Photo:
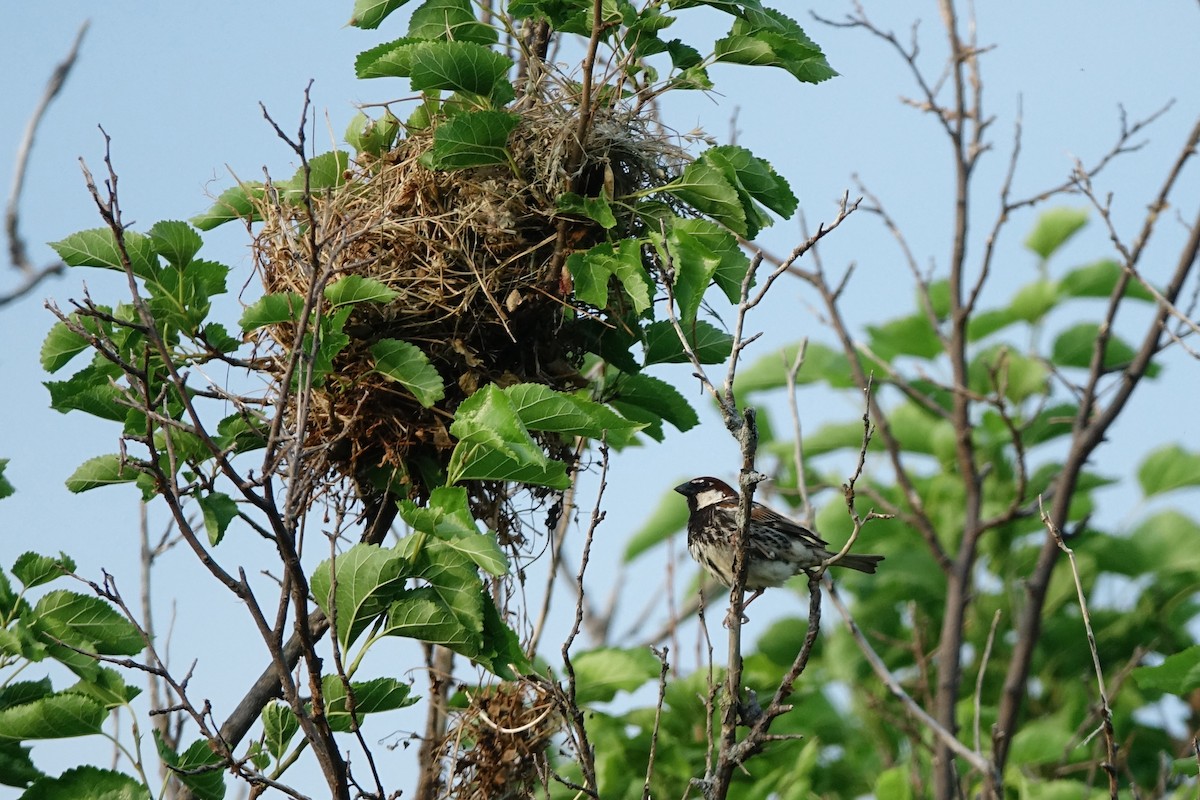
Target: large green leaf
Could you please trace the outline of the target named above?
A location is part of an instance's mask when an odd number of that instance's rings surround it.
[[[455,41],[423,42],[412,49],[410,83],[414,90],[423,92],[440,91],[464,92],[484,96],[494,96],[502,103],[512,96],[512,88],[505,77],[513,65],[512,60],[490,48],[473,42]]]
[[[265,186],[260,182],[244,182],[222,192],[207,211],[192,218],[189,222],[201,231],[209,231],[224,223],[237,219],[252,221],[262,221],[257,207],[265,196]]]
[[[57,557],[44,556],[33,552],[25,552],[13,563],[12,573],[21,583],[27,589],[48,583],[76,570],[76,562],[64,552]]]
[[[787,377],[799,353],[800,344],[794,344],[762,356],[738,371],[735,382],[735,394],[740,397],[747,393],[780,389],[787,385]],[[803,385],[824,381],[834,388],[851,388],[854,384],[850,371],[849,361],[843,353],[819,342],[809,342],[805,348],[804,359],[796,376],[796,384]]]
[[[79,266],[98,267],[124,271],[124,257],[115,237],[109,228],[97,228],[72,234],[64,239],[50,244],[69,267]],[[128,258],[133,273],[140,278],[152,278],[159,266],[155,245],[150,237],[131,231],[125,231],[123,235],[124,251]]]
[[[493,45],[497,42],[498,36],[496,29],[482,23],[477,19],[472,0],[427,0],[411,14],[408,36],[415,39],[442,39],[473,42],[483,45]]]
[[[732,353],[733,336],[702,320],[698,320],[683,327],[689,346],[701,364],[715,364],[724,363]],[[643,328],[645,349],[644,366],[658,363],[691,363],[685,352],[675,327],[668,321],[657,321]]]
[[[796,22],[778,11],[759,6],[753,14],[742,8],[742,16],[735,21],[728,36],[715,43],[714,52],[716,60],[740,64],[774,66],[785,70],[802,82],[817,83],[838,75],[827,62],[821,50],[804,32]]]
[[[148,232],[159,255],[166,259],[169,264],[178,268],[182,268],[191,262],[202,245],[202,239],[193,227],[186,222],[169,220],[156,222]]]
[[[57,639],[79,648],[105,655],[135,655],[144,649],[145,641],[137,627],[100,598],[64,590],[47,592],[33,608],[39,623]]]
[[[1188,487],[1200,486],[1200,453],[1188,451],[1176,444],[1170,444],[1157,449],[1144,458],[1138,470],[1137,477],[1143,493],[1147,498],[1176,489]]]
[[[444,398],[445,388],[441,377],[426,355],[416,346],[402,340],[390,339],[382,339],[371,346],[371,352],[375,362],[375,371],[399,383],[409,390],[422,406],[429,408]]]
[[[107,716],[107,711],[103,705],[90,697],[72,693],[58,693],[0,710],[0,741],[20,741],[67,738],[101,733],[103,723]]]
[[[1115,261],[1106,259],[1071,270],[1058,282],[1059,293],[1065,297],[1109,297],[1124,273],[1123,268]],[[1129,280],[1123,296],[1144,301],[1153,301],[1154,297],[1138,280]]]
[[[668,490],[660,499],[654,510],[645,518],[640,526],[627,541],[622,556],[623,561],[627,563],[632,561],[642,554],[681,530],[686,526],[688,515],[686,503],[678,494]]]
[[[1088,213],[1086,209],[1076,209],[1061,207],[1045,211],[1039,217],[1036,225],[1025,241],[1025,246],[1043,259],[1047,259],[1088,222]]]
[[[1055,340],[1052,347],[1051,361],[1058,366],[1086,368],[1090,366],[1091,359],[1100,335],[1100,327],[1097,323],[1081,322],[1063,331]],[[1114,334],[1109,334],[1103,357],[1103,366],[1106,371],[1110,371],[1122,369],[1130,365],[1135,355],[1134,348]],[[1147,377],[1155,378],[1161,369],[1157,364],[1151,363],[1146,370]]]
[[[700,422],[694,409],[672,385],[651,376],[638,374],[622,376],[611,404],[627,418],[647,424],[646,432],[660,442],[663,438],[662,421],[669,422],[682,432],[690,429]]]
[[[240,328],[245,332],[269,325],[298,320],[305,306],[305,298],[296,292],[287,291],[264,295],[245,309],[239,321]]]
[[[144,800],[147,796],[146,787],[133,778],[120,772],[89,766],[82,766],[67,770],[57,777],[42,776],[32,784],[22,796],[22,800]]]
[[[664,188],[692,207],[740,236],[752,238],[745,211],[737,191],[721,169],[710,164],[701,158],[686,166],[680,177]]]
[[[615,244],[607,242],[598,245],[583,253],[575,253],[568,257],[566,264],[573,280],[575,297],[582,302],[603,309],[609,307],[609,280],[616,276],[636,313],[640,314],[650,308],[654,289],[642,261],[641,243],[637,240],[623,239]]]
[[[103,486],[134,482],[139,477],[139,471],[129,466],[120,454],[108,454],[94,457],[82,463],[66,481],[67,488],[74,493],[79,493]]]
[[[345,732],[352,730],[352,724],[355,718],[361,724],[364,716],[410,706],[420,699],[412,695],[410,686],[391,677],[383,677],[361,682],[351,682],[350,689],[353,694],[353,716],[346,687],[339,674],[328,674],[323,677],[323,694],[330,725],[334,731]]]
[[[675,270],[675,293],[681,308],[681,318],[686,321],[693,318],[710,283],[715,282],[731,303],[740,303],[741,287],[751,261],[735,238],[725,229],[708,220],[696,218],[675,218],[670,224],[667,243]]]
[[[513,403],[506,394],[494,385],[487,385],[459,405],[450,431],[459,441],[452,453],[448,470],[448,485],[465,480],[509,480],[564,489],[571,483],[562,462],[549,459],[522,423]]]
[[[459,487],[440,487],[432,491],[426,506],[421,507],[408,500],[401,501],[398,509],[403,520],[415,530],[434,535],[445,542],[451,547],[469,558],[478,566],[494,576],[502,576],[508,573],[509,563],[493,531],[481,532],[469,509],[467,491]]]
[[[640,429],[640,424],[623,418],[605,405],[577,395],[556,391],[542,384],[515,384],[503,390],[512,402],[518,416],[528,430],[552,432],[575,436],[582,436],[598,439],[607,431]]]
[[[374,622],[404,590],[405,581],[413,572],[408,561],[398,550],[382,548],[376,545],[358,544],[331,560],[322,561],[312,576],[311,588],[314,599],[328,616],[336,616],[338,640],[345,650],[366,628]]]
[[[1141,689],[1164,691],[1184,697],[1200,687],[1200,645],[1194,645],[1169,656],[1160,665],[1140,667],[1133,670],[1133,676]]]
[[[521,120],[517,115],[502,111],[482,110],[461,113],[438,125],[435,131],[433,144],[426,156],[430,167],[441,170],[451,170],[505,163],[508,159],[507,144],[509,136]]]
[[[191,790],[192,795],[201,800],[222,800],[225,795],[224,769],[222,757],[211,746],[207,739],[201,738],[192,742],[182,753],[178,753],[167,744],[156,728],[154,732],[156,746],[160,757],[166,765],[172,768],[176,777]]]
[[[658,676],[661,668],[659,660],[647,647],[623,649],[610,647],[588,651],[573,657],[572,664],[576,680],[576,700],[581,705],[612,700],[618,691],[632,691]]]
[[[364,30],[377,28],[386,17],[399,8],[406,4],[409,0],[355,0],[352,15],[349,24]]]
[[[197,503],[201,510],[206,531],[210,543],[214,546],[221,542],[230,522],[237,516],[238,510],[236,502],[226,494],[219,492],[212,492],[197,498]]]

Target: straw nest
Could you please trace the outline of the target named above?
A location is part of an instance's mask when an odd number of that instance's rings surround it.
[[[548,748],[561,720],[553,701],[545,690],[529,682],[503,684],[483,689],[470,698],[468,706],[454,715],[442,748],[450,767],[441,796],[453,800],[499,800],[534,796],[533,788],[547,775]]]
[[[571,104],[541,101],[521,111],[521,121],[509,138],[509,164],[436,172],[421,162],[434,140],[430,131],[412,133],[379,158],[360,156],[344,174],[344,183],[305,202],[286,202],[270,191],[258,210],[264,222],[253,247],[266,291],[308,293],[313,280],[328,283],[348,274],[378,279],[399,294],[390,303],[358,303],[343,329],[349,339],[324,382],[300,399],[294,392],[284,413],[293,424],[299,420],[297,401],[306,403],[303,439],[312,473],[355,478],[361,489],[366,476],[387,474],[391,490],[420,499],[447,463],[453,442],[448,430],[456,407],[482,385],[536,382],[567,391],[585,384],[578,371],[597,322],[573,299],[569,275],[560,267],[566,254],[591,247],[608,236],[637,233],[636,217],[617,211],[618,227],[608,233],[590,219],[566,216],[556,209],[556,198],[567,190],[594,197],[608,191],[617,198],[661,182],[678,168],[684,154],[637,117],[610,112],[597,116],[572,175],[566,168],[579,120]],[[425,409],[405,388],[375,372],[369,346],[383,338],[403,339],[422,349],[445,383],[445,398]],[[285,353],[296,346],[294,325],[277,325],[266,333]],[[570,459],[566,444],[551,437],[543,442],[549,456]],[[279,358],[275,378],[282,381],[286,359]]]

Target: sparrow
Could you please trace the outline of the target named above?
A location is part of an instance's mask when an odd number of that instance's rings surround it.
[[[746,588],[754,591],[747,604],[769,587],[779,586],[792,576],[816,567],[835,554],[827,548],[827,542],[813,532],[762,504],[753,502],[747,536],[747,567]],[[725,586],[734,584],[734,544],[737,533],[736,518],[740,494],[723,481],[712,477],[697,477],[673,489],[686,497],[690,514],[687,529],[688,549],[693,558]],[[880,555],[846,554],[834,564],[870,574],[875,574],[877,563],[885,558]]]

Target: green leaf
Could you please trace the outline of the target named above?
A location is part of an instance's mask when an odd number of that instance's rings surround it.
[[[57,557],[44,556],[33,552],[25,552],[15,561],[11,571],[27,590],[50,582],[76,570],[76,562],[63,552]]]
[[[71,693],[60,693],[43,697],[30,702],[11,706],[0,710],[0,740],[19,741],[67,738],[101,733],[103,723],[107,716],[107,711],[103,705],[90,697]]]
[[[513,66],[513,61],[495,50],[473,42],[440,41],[422,43],[414,47],[411,54],[411,70],[410,83],[414,91],[425,92],[443,90],[503,98],[505,94],[512,95],[512,89],[505,77]]]
[[[51,328],[42,345],[40,353],[40,361],[43,368],[48,372],[53,373],[68,363],[78,354],[86,350],[90,347],[88,340],[81,335],[70,330],[64,322],[58,321]]]
[[[413,575],[424,580],[441,610],[439,615],[456,620],[468,637],[460,644],[451,645],[456,651],[473,658],[483,651],[483,606],[486,590],[475,565],[467,556],[440,539],[417,535],[405,537],[397,545],[397,551],[411,559]],[[410,597],[410,592],[401,592],[396,597]]]
[[[245,309],[239,321],[240,328],[245,332],[269,325],[297,321],[304,309],[305,299],[296,292],[289,291],[264,295]]]
[[[596,197],[585,197],[573,192],[567,192],[557,198],[556,207],[561,213],[583,216],[600,224],[604,229],[609,230],[616,226],[617,221],[607,197],[603,195]]]
[[[777,174],[768,162],[755,156],[745,148],[731,145],[713,146],[705,151],[701,158],[720,168],[742,196],[748,220],[759,216],[751,200],[759,202],[785,219],[795,213],[798,202],[787,181]],[[760,222],[761,228],[770,224],[769,219]]]
[[[24,787],[44,776],[42,772],[36,768],[30,756],[31,748],[14,742],[0,742],[0,785],[5,785],[17,787]]]
[[[1100,336],[1100,328],[1099,324],[1086,322],[1074,325],[1061,333],[1053,343],[1051,361],[1058,366],[1086,368],[1090,366],[1092,355]],[[1110,335],[1105,348],[1103,359],[1103,366],[1106,371],[1114,371],[1126,368],[1131,364],[1136,353],[1130,345],[1114,335]],[[1154,378],[1158,373],[1161,367],[1151,362],[1146,371],[1147,377]]]
[[[407,77],[411,75],[412,65],[412,54],[423,41],[407,38],[403,38],[384,43],[361,53],[356,57],[355,66],[356,76],[361,79],[385,77]]]
[[[680,307],[680,317],[686,325],[693,319],[710,284],[715,282],[732,304],[740,302],[741,286],[751,262],[734,236],[711,221],[694,218],[677,218],[671,223],[666,243],[675,271],[674,292]]]
[[[685,203],[741,236],[751,238],[745,212],[737,191],[720,169],[708,163],[701,158],[688,165],[678,179],[665,186],[664,190],[673,194]]]
[[[145,800],[147,793],[146,787],[131,777],[122,773],[91,766],[83,766],[67,770],[57,777],[44,776],[35,781],[22,796],[22,800]]]
[[[701,319],[684,328],[688,343],[701,364],[723,364],[732,352],[732,336]],[[690,363],[674,326],[668,321],[658,321],[645,326],[643,331],[645,338],[644,366],[660,363]]]
[[[609,279],[615,276],[620,283],[635,312],[640,315],[651,307],[653,292],[653,287],[642,261],[641,241],[632,239],[623,239],[615,244],[607,242],[598,245],[583,253],[575,253],[568,257],[567,266],[573,278],[575,297],[580,301],[601,309],[609,307]]]
[[[1060,280],[1058,286],[1060,294],[1065,297],[1091,297],[1108,298],[1125,273],[1118,263],[1112,260],[1102,260],[1092,264],[1083,266],[1070,271]],[[1153,302],[1155,297],[1138,281],[1130,279],[1122,296],[1129,298]]]
[[[481,636],[462,623],[451,611],[432,586],[403,591],[388,609],[387,616],[381,635],[399,636],[449,647],[459,652],[478,652]]]
[[[299,723],[294,713],[283,701],[275,700],[268,703],[263,709],[261,716],[266,747],[268,751],[276,761],[281,760],[287,751],[289,744],[299,729]]]
[[[295,202],[304,196],[306,191],[315,194],[324,190],[337,188],[345,183],[345,173],[349,166],[350,155],[344,151],[330,151],[309,159],[307,169],[302,165],[289,180],[275,184],[284,200]]]
[[[436,536],[490,574],[498,577],[508,574],[509,563],[493,532],[480,532],[469,508],[466,489],[458,487],[440,487],[433,490],[425,507],[420,507],[408,500],[400,501],[399,512],[403,520],[414,529]]]
[[[33,609],[40,622],[59,639],[75,646],[104,655],[136,655],[146,647],[143,637],[137,627],[100,598],[63,590],[55,590],[41,597]]]
[[[1027,248],[1040,256],[1043,260],[1047,259],[1088,222],[1088,213],[1086,209],[1076,209],[1061,207],[1042,212],[1033,230],[1024,243]]]
[[[441,377],[426,355],[416,346],[402,340],[390,339],[382,339],[371,346],[371,352],[375,362],[375,371],[399,383],[411,392],[422,406],[429,408],[444,398],[445,387]]]
[[[134,482],[140,473],[126,463],[124,458],[116,453],[91,458],[80,465],[66,481],[66,487],[73,493],[79,493],[103,486]]]
[[[349,24],[364,30],[377,28],[386,17],[399,8],[406,4],[407,0],[355,0],[352,15]]]
[[[560,392],[541,384],[515,384],[502,390],[512,402],[518,416],[527,430],[549,431],[572,436],[582,436],[598,439],[607,431],[638,429],[642,427],[638,423],[625,419],[604,405],[577,395]]]
[[[410,19],[408,36],[415,39],[442,39],[473,42],[488,46],[496,44],[499,35],[493,27],[483,24],[476,18],[472,0],[427,0],[418,9],[414,10]]]
[[[784,69],[802,82],[818,83],[838,75],[829,65],[820,49],[804,32],[796,22],[778,11],[759,7],[756,14],[747,14],[734,22],[729,35],[714,44],[714,55],[717,61],[741,64],[773,66]]]
[[[178,754],[164,742],[157,728],[154,732],[156,746],[160,757],[167,766],[171,768],[176,778],[192,790],[192,795],[200,800],[222,800],[225,795],[223,760],[219,753],[215,752],[207,739],[201,738],[191,743],[182,753]]]
[[[943,345],[925,313],[916,313],[909,316],[892,320],[881,325],[868,325],[867,330],[870,336],[869,345],[873,354],[884,361],[890,361],[899,355],[909,355],[931,360],[942,353]]]
[[[350,122],[344,135],[345,140],[354,147],[356,151],[378,157],[389,150],[394,146],[401,131],[400,120],[387,110],[379,119],[373,119],[361,112],[357,113]]]
[[[735,381],[735,394],[740,397],[745,394],[784,388],[787,384],[787,376],[799,353],[800,344],[792,344],[778,351],[765,354],[738,372]],[[809,342],[805,350],[804,359],[796,376],[796,385],[805,385],[823,381],[835,388],[851,388],[854,384],[850,371],[849,361],[843,353],[819,342]]]
[[[1133,670],[1133,675],[1139,687],[1145,690],[1157,690],[1184,697],[1200,687],[1200,645],[1194,645],[1169,656],[1160,665],[1149,667],[1139,667]]]
[[[198,233],[188,223],[180,221],[159,221],[153,225],[148,232],[158,254],[167,260],[169,264],[178,268],[183,268],[191,262],[202,245],[202,240]]]
[[[674,491],[669,491],[661,497],[657,506],[627,541],[622,557],[623,562],[628,563],[684,528],[687,522],[688,514],[686,503]]]
[[[66,381],[48,381],[43,384],[49,392],[51,400],[50,405],[54,410],[64,413],[73,410],[80,410],[106,420],[115,421],[125,421],[129,409],[120,402],[124,395],[123,390],[109,379],[112,377],[107,370],[91,365],[81,370]]]
[[[1150,497],[1180,488],[1200,486],[1200,453],[1189,452],[1177,444],[1170,444],[1159,448],[1150,453],[1143,461],[1138,470],[1137,477],[1145,497]]]
[[[581,653],[571,659],[576,679],[576,700],[581,705],[611,701],[619,690],[633,691],[659,675],[661,665],[657,657],[647,648],[603,648]]]
[[[79,266],[98,267],[124,271],[122,252],[112,231],[106,228],[97,228],[72,234],[64,239],[50,244],[68,266],[75,267]],[[153,277],[159,266],[155,247],[150,237],[131,231],[124,231],[123,238],[125,252],[128,256],[133,274],[141,278]]]
[[[452,454],[448,468],[448,485],[465,480],[509,480],[564,489],[571,483],[564,463],[548,458],[523,425],[510,398],[493,384],[479,390],[460,405],[450,431],[459,441]]]
[[[615,397],[610,403],[627,418],[647,424],[647,433],[660,442],[663,438],[661,423],[666,420],[683,433],[700,423],[695,411],[674,387],[661,380],[645,375],[625,375],[620,378]]]
[[[419,699],[412,695],[410,686],[393,678],[383,677],[363,682],[352,682],[350,686],[353,697],[353,717],[345,684],[338,674],[328,674],[322,678],[324,698],[331,728],[335,731],[344,732],[351,731],[354,716],[361,723],[364,715],[384,712],[414,705]]]
[[[312,594],[320,608],[329,616],[334,616],[332,603],[336,605],[337,635],[344,650],[388,608],[395,598],[402,593],[405,581],[411,574],[409,562],[402,554],[393,549],[384,549],[376,545],[358,544],[331,560],[327,560],[318,565],[311,581]],[[332,583],[336,575],[336,589]]]
[[[882,771],[876,776],[874,784],[873,797],[879,800],[911,800],[912,794],[910,771],[906,765],[901,765]]]
[[[438,125],[434,133],[434,142],[427,154],[429,166],[439,170],[450,170],[504,163],[508,160],[507,144],[509,136],[520,120],[519,116],[502,111],[484,110],[461,113]]]
[[[973,342],[983,339],[994,333],[1022,320],[1012,308],[1006,308],[986,310],[973,315],[968,322],[968,339]]]
[[[1015,403],[1019,403],[1030,397],[1047,393],[1050,372],[1042,360],[1026,356],[1005,345],[997,345],[985,349],[971,359],[968,369],[970,387],[981,394],[992,395],[1002,388],[1006,397]]]
[[[209,323],[201,329],[199,337],[207,346],[220,353],[233,353],[240,347],[241,342],[230,335],[224,325],[217,323]]]
[[[9,458],[0,459],[0,499],[4,499],[14,494],[15,489],[11,483],[4,475],[5,468],[9,462]]]
[[[1009,305],[1012,312],[1016,317],[1027,322],[1034,323],[1040,320],[1050,311],[1054,308],[1058,300],[1058,288],[1056,282],[1047,280],[1037,280],[1022,287],[1014,296]]]
[[[221,193],[208,211],[194,217],[189,222],[201,231],[209,231],[226,222],[239,219],[255,222],[261,220],[257,205],[265,198],[265,186],[260,182],[244,182]]]
[[[237,503],[225,493],[213,492],[197,498],[197,502],[201,509],[206,531],[211,546],[217,546],[222,540],[229,524],[237,515]]]
[[[326,286],[323,294],[333,308],[344,305],[364,302],[381,303],[388,303],[400,296],[398,292],[390,288],[384,283],[376,279],[357,275],[347,275]]]

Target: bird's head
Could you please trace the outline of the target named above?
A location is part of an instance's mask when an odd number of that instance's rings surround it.
[[[712,477],[697,477],[674,488],[675,491],[685,496],[690,510],[695,511],[715,505],[732,501],[736,503],[738,496],[737,492],[722,480]]]

